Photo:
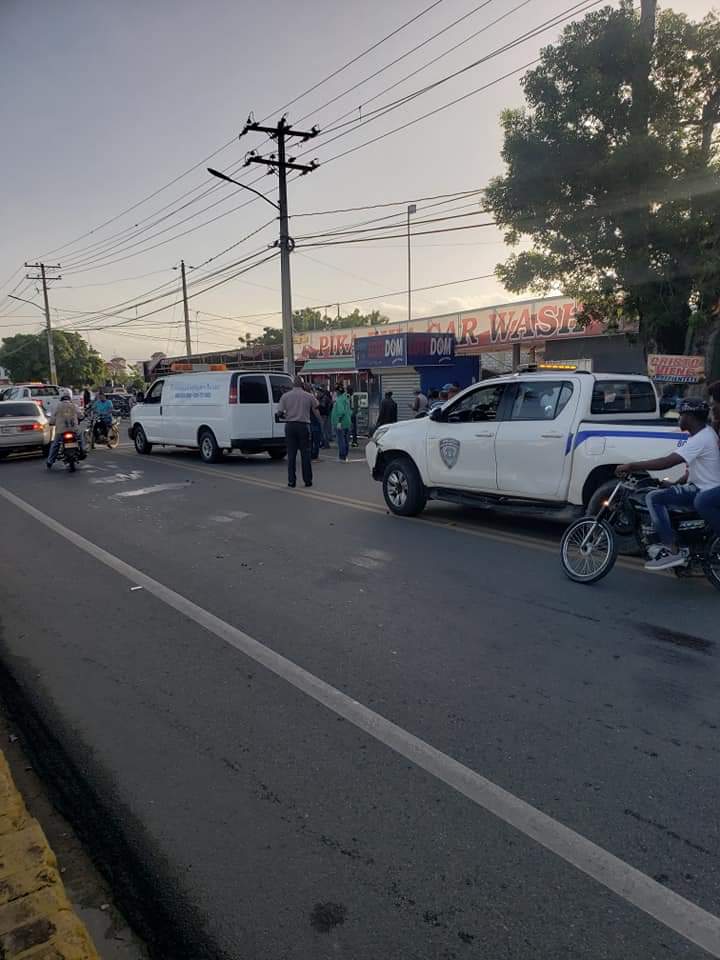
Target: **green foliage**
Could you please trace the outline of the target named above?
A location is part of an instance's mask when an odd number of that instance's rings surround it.
[[[96,384],[104,381],[105,366],[101,356],[77,332],[53,331],[53,342],[59,385],[80,387],[85,384]],[[50,379],[47,339],[45,333],[37,335],[19,334],[4,338],[0,347],[0,366],[7,367],[14,382]]]
[[[485,199],[511,244],[528,237],[533,245],[497,267],[497,275],[509,290],[562,291],[585,302],[587,315],[596,310],[607,316],[639,320],[642,342],[674,353],[700,348],[717,322],[720,285],[720,21],[713,13],[696,23],[667,9],[658,16],[654,40],[649,48],[631,2],[623,0],[619,9],[604,8],[567,27],[558,43],[543,50],[540,64],[523,78],[527,109],[506,111],[502,116],[506,173],[490,182]]]

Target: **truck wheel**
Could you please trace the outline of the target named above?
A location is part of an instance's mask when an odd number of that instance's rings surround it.
[[[145,455],[150,453],[152,449],[152,444],[148,441],[146,436],[142,427],[138,425],[135,428],[133,438],[136,451],[141,455]]]
[[[286,448],[272,448],[267,451],[269,455],[272,460],[280,460],[284,459],[287,453]]]
[[[199,439],[200,455],[204,463],[217,463],[222,457],[222,452],[218,445],[214,435],[211,430],[206,429],[201,432]]]
[[[427,493],[415,464],[408,457],[398,457],[390,462],[385,469],[383,479],[383,492],[386,503],[391,512],[400,516],[415,516],[421,513],[425,507],[427,500]]]
[[[616,518],[612,525],[616,548],[619,554],[629,556],[639,556],[642,552],[637,540],[633,522],[632,514],[628,512],[621,512]],[[605,500],[610,496],[617,484],[617,480],[610,480],[601,484],[595,491],[589,500],[587,513],[592,516],[596,516]]]

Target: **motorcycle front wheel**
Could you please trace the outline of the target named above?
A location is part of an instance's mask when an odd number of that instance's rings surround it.
[[[566,529],[561,542],[561,560],[564,572],[574,582],[586,584],[595,583],[608,574],[613,567],[617,557],[617,546],[613,530],[607,522],[591,517],[584,517],[575,521]]]
[[[707,579],[716,589],[720,590],[720,537],[716,537],[709,542],[703,564],[703,570]]]
[[[119,431],[117,427],[114,426],[109,429],[107,437],[107,444],[110,449],[115,449],[119,444],[120,438]]]

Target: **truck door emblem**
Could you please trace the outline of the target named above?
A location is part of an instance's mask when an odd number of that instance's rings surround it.
[[[440,440],[439,445],[439,450],[440,456],[443,462],[448,469],[452,469],[457,462],[459,456],[460,446],[460,442],[453,438],[445,438]]]

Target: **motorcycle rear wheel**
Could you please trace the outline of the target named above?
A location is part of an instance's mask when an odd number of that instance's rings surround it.
[[[598,581],[608,574],[613,567],[617,558],[617,544],[613,529],[605,521],[590,517],[583,517],[573,522],[564,533],[561,543],[561,561],[565,575],[576,583],[590,584]]]
[[[715,588],[720,591],[720,537],[716,537],[709,542],[703,564],[703,571],[706,577]]]

